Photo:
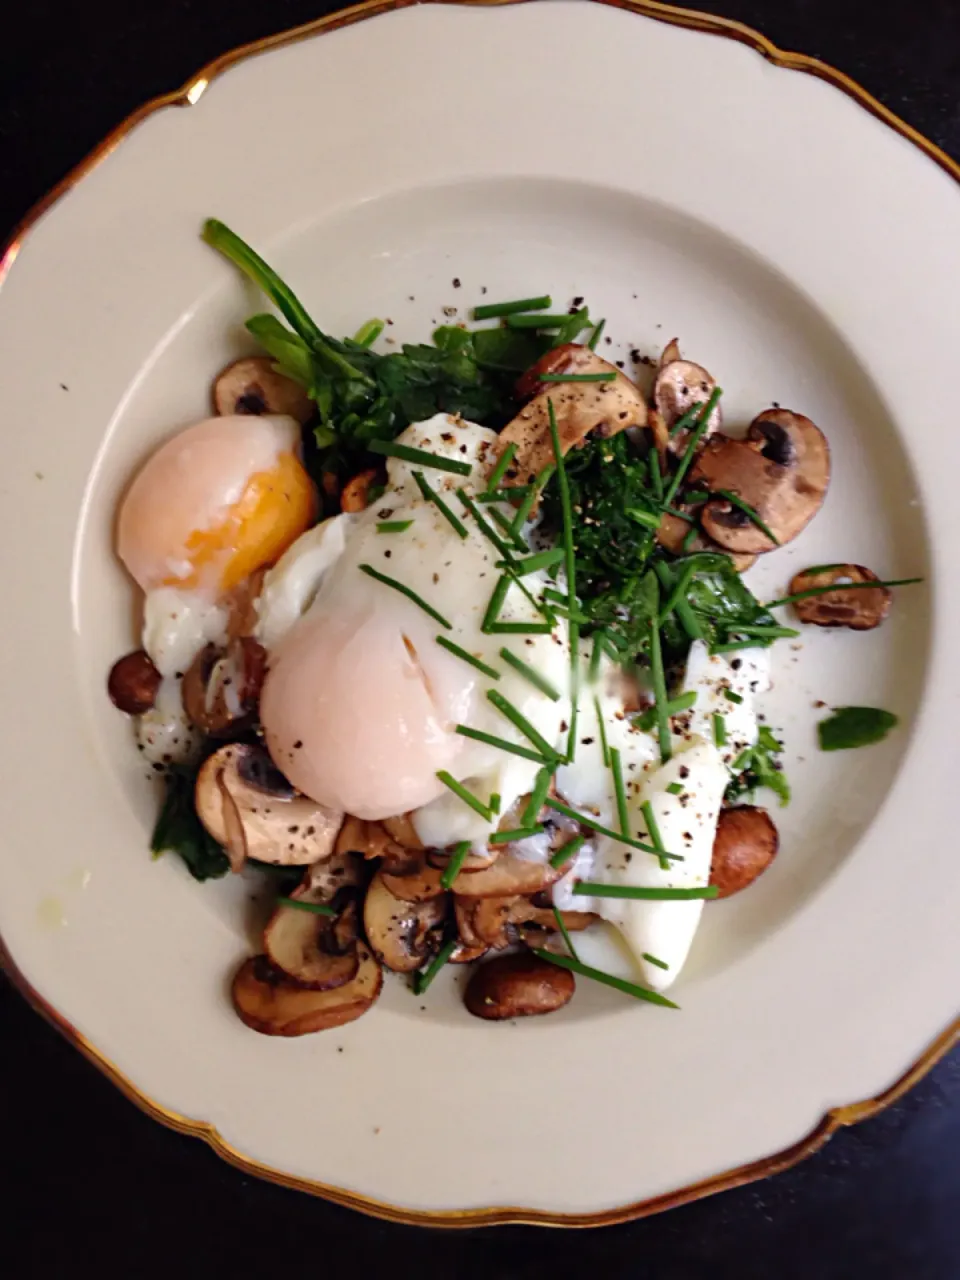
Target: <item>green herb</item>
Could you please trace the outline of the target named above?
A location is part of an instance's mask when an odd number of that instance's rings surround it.
[[[490,304],[484,304],[474,308],[473,315],[475,321],[494,319],[505,317],[531,311],[542,311],[552,306],[552,300],[549,294],[535,297]]]
[[[435,505],[461,539],[467,538],[468,530],[461,520],[453,512],[446,503],[432,487],[420,471],[413,471],[413,479],[425,500]]]
[[[573,518],[569,486],[554,407],[552,399],[548,399],[548,414],[562,519],[562,543],[566,573],[566,584],[570,610],[575,611],[577,606],[576,583],[576,563],[573,536]],[[571,712],[566,754],[567,761],[572,761],[575,757],[578,704],[579,666],[579,625],[575,622],[569,622],[569,641],[571,660]]]
[[[744,513],[775,545],[779,546],[781,542],[764,522],[757,511],[731,491],[722,489],[716,491],[714,496],[721,497],[731,505]]]
[[[501,803],[501,795],[498,793],[492,793],[489,802],[489,809],[491,814],[495,816],[500,815]]]
[[[772,640],[743,640],[734,642],[713,644],[710,649],[710,654],[714,655],[756,648],[767,648],[772,642]]]
[[[509,518],[496,506],[489,506],[489,514],[492,520],[498,525],[512,545],[518,550],[524,552],[529,549],[519,531],[514,528],[513,521]]]
[[[649,455],[649,471],[654,493],[658,501],[662,501],[664,493],[662,472],[661,471],[659,454],[656,449],[652,449]],[[691,518],[682,513],[676,513],[683,519],[688,520]]]
[[[661,518],[659,514],[634,507],[626,508],[626,513],[630,519],[646,528],[654,530],[659,529]]]
[[[659,629],[655,620],[651,619],[650,626],[650,652],[651,672],[659,747],[662,763],[666,763],[672,756],[672,746],[664,668]]]
[[[669,593],[667,601],[661,608],[658,615],[658,625],[661,629],[667,623],[671,614],[675,614],[689,640],[704,639],[704,629],[700,619],[688,600],[687,595],[698,569],[698,561],[694,558],[684,564],[677,579],[664,560],[656,560],[653,567],[664,591]]]
[[[690,529],[684,537],[681,546],[684,554],[688,553],[691,549],[700,531],[695,524],[692,524]]]
[[[413,978],[413,992],[417,995],[423,995],[432,983],[438,973],[447,963],[458,945],[458,938],[453,938],[447,942],[434,958],[427,968],[416,973]]]
[[[517,728],[521,734],[533,744],[545,759],[556,759],[556,752],[550,744],[518,709],[496,690],[487,690],[487,699],[497,710]]]
[[[441,635],[437,635],[434,639],[437,644],[492,679],[500,679],[500,673],[458,645]]]
[[[569,841],[553,854],[550,859],[550,865],[555,869],[560,869],[570,861],[586,841],[586,837],[581,834]]]
[[[686,411],[673,425],[670,429],[670,437],[675,436],[684,430],[690,427],[697,418],[704,406],[704,402],[698,402]]]
[[[542,766],[554,767],[556,763],[556,758],[553,754],[548,758],[532,750],[482,731],[461,724],[456,726],[455,732],[460,735],[489,745],[524,759],[530,760]]]
[[[508,328],[521,330],[532,329],[540,330],[547,329],[555,330],[564,326],[570,318],[564,314],[527,314],[511,313],[506,316],[506,323]]]
[[[664,970],[669,970],[670,966],[665,962],[649,953],[642,953],[642,959]]]
[[[731,767],[734,776],[725,793],[725,799],[730,805],[761,787],[771,790],[779,799],[781,807],[787,805],[790,799],[790,787],[781,767],[779,758],[783,746],[767,726],[760,726],[756,745],[743,751]]]
[[[773,625],[732,624],[727,628],[730,633],[738,633],[745,636],[761,637],[773,639],[780,638],[794,638],[799,636],[800,632],[795,629]]]
[[[276,899],[277,905],[291,908],[319,915],[336,918],[337,912],[329,906],[305,901],[287,896],[281,896]]]
[[[588,342],[590,349],[595,351],[602,335],[606,324],[606,319],[601,319],[596,326]]]
[[[511,502],[515,499],[525,497],[532,486],[526,485],[519,485],[487,491],[474,497],[477,504],[488,504],[498,502]]]
[[[684,495],[684,502],[688,505],[694,505],[701,504],[707,501],[710,496],[709,492],[701,490],[687,490]]]
[[[465,509],[471,514],[481,533],[498,551],[502,557],[512,564],[514,559],[508,546],[499,536],[487,521],[474,502],[470,494],[462,488],[457,488],[457,495]]]
[[[541,825],[533,825],[506,831],[499,831],[491,835],[489,839],[489,844],[507,844],[544,833],[545,828]]]
[[[209,834],[198,818],[194,798],[196,778],[199,767],[173,766],[165,778],[165,797],[153,830],[150,847],[155,857],[168,851],[173,852],[181,858],[193,878],[200,882],[223,877],[230,869],[229,861],[222,847]]]
[[[368,564],[359,564],[359,569],[369,576],[404,595],[448,630],[453,628],[451,623],[410,588],[377,570]]]
[[[666,789],[669,794],[676,796],[682,795],[684,791],[682,784],[675,782],[668,785]]]
[[[555,905],[552,909],[559,930],[570,955],[575,960],[579,963],[579,957],[573,943],[561,913]]]
[[[441,887],[445,890],[450,889],[469,853],[471,845],[469,841],[461,841],[454,846],[447,864],[440,878]]]
[[[467,476],[472,473],[472,464],[439,456],[428,451],[392,442],[373,440],[368,447],[368,451],[378,455],[402,460],[432,469]]]
[[[712,718],[713,735],[715,744],[718,748],[723,747],[727,741],[726,721],[723,715],[718,713],[713,713]]]
[[[610,751],[607,738],[606,729],[599,699],[596,695],[593,701],[600,739],[603,763],[605,767],[610,767],[611,762]]]
[[[551,478],[555,469],[552,464],[548,464],[541,471],[535,479],[533,485],[528,487],[528,491],[521,504],[514,519],[514,528],[519,530],[527,520],[539,496]]]
[[[516,454],[517,446],[515,442],[510,442],[503,451],[489,477],[486,489],[488,494],[496,489],[506,472]]]
[[[383,331],[385,326],[384,322],[378,319],[372,319],[364,324],[354,335],[353,341],[360,346],[367,348],[373,345],[373,344]]]
[[[518,576],[525,576],[533,572],[553,566],[564,560],[566,552],[561,548],[554,548],[539,552],[515,561],[498,563],[497,568],[511,568]],[[552,593],[550,597],[562,600],[569,600],[569,596],[562,596],[558,593]]]
[[[550,766],[544,766],[537,774],[534,785],[522,815],[521,821],[524,827],[531,826],[536,824],[545,799],[548,794],[553,774]]]
[[[876,588],[890,588],[921,583],[925,580],[920,577],[896,580],[838,583],[810,588],[781,598],[770,603],[765,607],[772,609],[830,592]],[[804,576],[845,567],[841,564],[832,566],[823,566],[803,571]]]
[[[669,869],[669,862],[664,853],[665,848],[657,820],[651,803],[648,799],[641,805],[641,810],[648,833],[654,846],[661,855],[660,860],[661,869]]]
[[[547,383],[609,383],[613,381],[613,374],[600,372],[583,374],[569,373],[543,373],[539,374],[539,381]]]
[[[543,949],[533,949],[533,954],[550,963],[617,990],[638,999],[664,1007],[675,1009],[680,1007],[659,993],[584,964],[571,957],[562,956]]]
[[[565,318],[565,322],[560,328],[555,337],[555,345],[559,347],[576,341],[582,330],[591,324],[587,308],[583,308]]]
[[[629,816],[627,806],[626,792],[624,782],[619,748],[610,748],[609,753],[611,773],[613,777],[615,797],[620,830],[623,835],[630,836]]]
[[[726,686],[722,691],[724,697],[733,704],[742,704],[744,700],[742,696]]]
[[[700,413],[696,425],[689,438],[686,449],[673,476],[664,498],[665,505],[671,506],[681,484],[694,459],[700,440],[708,428],[711,416],[722,394],[721,388],[715,388]]]
[[[415,522],[411,519],[400,521],[379,521],[376,525],[377,532],[381,534],[402,532],[409,528]]]
[[[485,634],[489,634],[497,620],[504,604],[511,582],[510,578],[505,575],[498,580],[487,606],[481,625],[481,631]]]
[[[523,635],[550,634],[553,628],[549,622],[542,623],[530,622],[497,622],[491,624],[487,629],[490,634],[516,634]]]
[[[534,668],[516,656],[504,646],[500,651],[501,658],[533,686],[542,692],[553,701],[559,701],[562,695],[550,681]]]
[[[582,881],[574,885],[572,891],[574,895],[622,899],[673,901],[712,899],[718,897],[718,890],[716,886],[681,888],[621,885]]]
[[[599,824],[592,815],[581,813],[555,798],[548,797],[545,801],[546,806],[575,820],[597,833],[634,848],[653,854],[666,857],[678,861],[685,860],[683,856],[665,852],[657,849],[653,846]]]
[[[674,699],[668,700],[666,704],[666,713],[668,718],[682,713],[690,709],[697,703],[697,693],[692,691],[681,695]],[[651,707],[636,717],[635,722],[639,728],[645,731],[650,731],[658,722],[656,707]]]
[[[441,770],[436,773],[438,780],[474,811],[486,821],[490,821],[491,815],[488,807],[453,777],[449,772]]]
[[[883,740],[898,723],[898,717],[889,711],[869,707],[849,706],[837,708],[833,715],[819,723],[817,727],[820,749],[826,751],[851,749],[874,744]]]

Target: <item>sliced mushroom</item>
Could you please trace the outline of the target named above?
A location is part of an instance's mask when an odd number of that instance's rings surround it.
[[[344,814],[327,809],[294,790],[275,767],[264,749],[246,744],[233,744],[223,747],[208,758],[198,774],[195,791],[195,807],[201,821],[213,838],[226,847],[233,871],[239,871],[247,857],[278,865],[307,865],[332,855]]]
[[[761,553],[793,540],[806,526],[822,505],[830,479],[829,446],[821,431],[807,418],[786,410],[767,410],[754,420],[744,441],[715,437],[709,441],[692,468],[691,481],[714,492],[724,489],[734,494],[753,509],[778,540],[774,543],[746,512],[722,498],[714,498],[701,508],[701,522],[708,535],[728,550],[740,553]]]
[[[735,553],[720,545],[707,536],[699,528],[688,546],[684,544],[693,526],[680,518],[666,512],[661,519],[657,534],[657,542],[673,555],[679,556],[702,551],[727,555],[737,572],[744,573],[756,563],[757,554]]]
[[[477,899],[470,917],[471,934],[478,942],[497,949],[502,949],[524,939],[525,935],[521,926],[527,925],[539,930],[553,932],[559,928],[552,907],[537,904],[528,897],[492,898]],[[569,931],[584,930],[598,918],[589,912],[566,911],[561,913],[564,924]]]
[[[226,367],[216,378],[213,389],[214,406],[218,415],[250,415],[281,414],[290,415],[303,425],[312,417],[315,407],[303,387],[275,370],[271,361],[263,356],[238,359]]]
[[[482,899],[464,898],[454,896],[454,915],[459,939],[458,944],[450,958],[450,963],[470,963],[480,958],[488,952],[488,947],[477,935],[473,927],[473,916]]]
[[[525,386],[539,385],[539,373],[546,371],[568,373],[609,373],[610,381],[591,383],[558,383],[538,392],[499,435],[500,451],[513,442],[517,447],[516,455],[506,474],[504,484],[526,484],[554,459],[549,414],[549,401],[553,404],[562,454],[581,444],[590,436],[609,437],[627,428],[644,426],[647,418],[647,406],[637,386],[619,370],[585,347],[569,344],[553,351],[532,367],[520,382]]]
[[[261,689],[266,675],[267,651],[253,638],[246,636],[230,641],[225,649],[209,643],[200,651],[183,677],[181,691],[184,710],[192,722],[209,736],[220,737],[241,732],[250,726],[255,719]]]
[[[464,997],[467,1010],[475,1016],[489,1020],[499,1020],[547,1014],[565,1006],[573,996],[576,984],[573,973],[528,953],[519,953],[496,958],[478,967],[468,983]]]
[[[357,513],[365,510],[368,503],[368,492],[378,476],[375,469],[361,471],[344,485],[340,495],[341,510],[346,513]]]
[[[367,891],[364,904],[364,926],[368,942],[379,960],[388,968],[397,972],[411,972],[421,967],[429,954],[436,949],[440,930],[446,915],[448,898],[445,894],[415,903],[397,898],[386,886],[382,873],[377,873]]]
[[[661,357],[654,387],[654,400],[656,409],[669,433],[678,421],[694,407],[706,403],[716,387],[716,382],[706,369],[699,365],[681,358],[677,339],[673,339],[665,348]],[[670,447],[675,452],[682,453],[686,448],[690,432],[688,428],[670,437]],[[722,414],[718,404],[712,411],[705,436],[710,436],[722,428]]]
[[[879,584],[879,578],[867,567],[854,564],[843,564],[824,569],[803,571],[795,575],[790,583],[789,594],[794,595],[808,590],[836,585],[836,589],[793,602],[793,608],[802,622],[824,627],[845,627],[855,630],[868,630],[879,626],[888,615],[893,596],[889,589]],[[877,587],[868,587],[844,590],[851,583],[877,583]]]
[[[239,968],[232,985],[232,997],[235,1010],[248,1027],[263,1034],[279,1036],[296,1036],[329,1029],[355,1020],[368,1010],[378,998],[382,984],[382,972],[379,964],[368,948],[361,942],[357,944],[358,970],[350,982],[334,990],[318,991],[295,984],[263,955],[250,958]]]
[[[443,873],[441,869],[432,867],[424,862],[413,874],[395,875],[386,871],[380,872],[384,884],[394,896],[408,902],[415,903],[424,902],[446,892],[441,882]]]
[[[459,873],[453,883],[454,892],[463,897],[505,897],[528,896],[544,889],[561,877],[564,872],[551,866],[548,860],[542,862],[521,857],[506,849],[492,866],[479,872]]]
[[[484,870],[493,865],[497,860],[501,850],[501,846],[488,846],[481,849],[471,849],[461,865],[459,874],[473,874]],[[428,864],[442,870],[446,868],[452,855],[452,849],[432,849],[427,851],[426,857]]]
[[[765,809],[755,806],[740,806],[721,810],[713,847],[710,883],[718,888],[720,898],[729,897],[750,885],[770,864],[778,851],[779,839],[776,826]]]
[[[353,854],[344,854],[335,852],[332,856],[321,861],[306,866],[303,881],[293,896],[301,892],[312,895],[309,900],[331,905],[343,890],[355,888],[363,884],[365,879],[360,858]]]
[[[146,652],[141,649],[124,656],[116,662],[109,673],[107,686],[110,699],[118,709],[129,715],[142,715],[154,706],[161,681],[161,675]]]
[[[223,604],[227,611],[227,634],[229,641],[252,636],[259,620],[258,604],[267,570],[267,566],[262,566],[242,580],[224,599]]]
[[[358,911],[356,896],[349,896],[335,918],[286,905],[279,905],[265,928],[264,949],[271,963],[299,985],[315,990],[329,990],[345,985],[356,975],[359,965],[357,921]],[[323,889],[299,887],[291,896],[293,900],[312,905],[325,905],[328,900]]]
[[[409,814],[403,814],[392,817],[382,819],[382,825],[390,837],[400,845],[409,850],[423,850],[424,848]]]

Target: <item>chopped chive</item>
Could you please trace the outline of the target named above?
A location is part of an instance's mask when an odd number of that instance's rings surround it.
[[[723,747],[727,741],[726,721],[723,715],[719,713],[713,713],[712,718],[713,736],[716,747]]]
[[[620,755],[620,750],[616,748],[609,748],[610,769],[613,777],[615,797],[620,830],[623,835],[630,836],[629,816]]]
[[[411,589],[398,581],[380,572],[368,564],[359,564],[359,569],[369,576],[404,595],[423,610],[436,621],[447,629],[452,629],[452,624],[442,615]]]
[[[680,1008],[674,1002],[657,992],[586,965],[571,957],[562,956],[540,948],[534,948],[533,954],[559,967],[568,969],[572,972],[617,990],[638,999],[664,1007],[675,1009]]]
[[[745,636],[753,636],[775,638],[794,638],[800,635],[799,631],[792,628],[770,625],[735,625],[731,624],[728,629],[730,634],[741,634]]]
[[[725,687],[722,692],[724,697],[729,701],[735,704],[742,704],[744,700],[742,696],[731,689]]]
[[[353,341],[362,347],[369,348],[382,333],[385,326],[383,321],[376,319],[371,319],[359,328],[354,336]]]
[[[567,595],[548,589],[543,590],[543,600],[550,600],[551,611],[558,616],[582,625],[589,623],[589,618],[580,611],[573,611],[566,604]]]
[[[486,630],[490,634],[512,634],[523,635],[550,634],[554,627],[548,622],[541,623],[533,622],[501,622],[497,621],[489,625]]]
[[[575,895],[627,899],[671,901],[710,899],[718,896],[718,887],[710,885],[701,887],[681,888],[620,885],[582,881],[574,885],[572,891]]]
[[[595,683],[599,672],[600,662],[604,652],[605,646],[602,637],[602,632],[598,631],[593,635],[591,653],[588,670],[588,678],[591,684]],[[544,595],[549,594],[545,590]]]
[[[723,391],[716,386],[705,405],[701,407],[696,426],[687,443],[687,447],[674,474],[664,499],[665,505],[672,505],[677,492],[694,459],[696,449],[709,425],[710,418]]]
[[[667,507],[662,509],[667,513],[685,522],[690,525],[696,524],[695,518],[688,513],[673,507]]]
[[[540,373],[539,381],[552,384],[563,383],[599,383],[603,382],[610,383],[615,380],[613,374],[600,372],[583,374],[569,373]]]
[[[642,959],[664,970],[669,970],[670,966],[665,962],[649,953],[642,953]]]
[[[275,900],[278,905],[329,917],[336,917],[337,911],[327,905],[312,903],[290,897],[282,896]]]
[[[670,429],[670,437],[677,435],[681,431],[688,428],[692,424],[703,407],[703,402],[698,402],[685,412],[674,424]]]
[[[675,782],[668,785],[666,789],[669,794],[676,796],[683,794],[684,790],[682,784]]]
[[[569,484],[560,443],[558,427],[552,399],[548,398],[548,416],[562,512],[562,535],[569,609],[576,611],[576,565],[573,538],[573,520]],[[579,625],[575,622],[569,622],[569,640],[571,663],[571,712],[566,754],[567,761],[571,761],[575,758],[578,709],[579,664]]]
[[[602,759],[604,766],[609,768],[611,764],[611,758],[608,743],[605,724],[600,704],[599,697],[594,696],[594,707],[597,720],[602,754]]]
[[[681,545],[684,553],[689,552],[700,531],[694,523],[685,536]]]
[[[413,476],[414,480],[424,499],[436,506],[461,539],[467,538],[468,532],[466,527],[428,482],[422,472],[414,471]]]
[[[474,308],[473,317],[475,321],[500,318],[531,311],[542,311],[552,306],[552,298],[548,295],[541,296],[490,304],[484,304]]]
[[[655,530],[659,529],[661,517],[657,514],[633,507],[625,509],[627,516],[635,522],[646,528]]]
[[[534,762],[543,767],[554,767],[557,758],[553,755],[548,759],[530,749],[464,725],[456,725],[455,732],[459,735],[493,746],[506,752]],[[484,811],[484,816],[489,817],[486,807],[481,806]]]
[[[441,887],[445,890],[449,890],[457,876],[470,850],[470,842],[465,840],[460,842],[455,845],[447,865],[442,874],[440,880]]]
[[[552,464],[548,464],[540,471],[518,509],[514,521],[514,527],[519,530],[527,520],[534,505],[543,489],[549,481],[555,469]]]
[[[655,495],[658,501],[662,501],[663,497],[663,477],[660,464],[660,457],[658,452],[655,448],[650,451],[649,458],[649,464],[650,476]]]
[[[545,827],[538,824],[533,826],[528,826],[510,830],[497,832],[490,836],[489,844],[505,844],[541,834],[545,831]]]
[[[513,521],[496,506],[489,506],[489,517],[498,525],[505,535],[517,550],[524,552],[528,550],[527,544],[519,532],[514,528]]]
[[[697,703],[697,693],[692,691],[681,695],[674,699],[668,700],[666,709],[668,717],[680,714],[690,709]],[[635,722],[639,728],[648,731],[657,725],[656,707],[651,707],[636,717]]]
[[[434,637],[436,643],[478,670],[485,675],[492,679],[500,679],[500,673],[495,669],[489,666],[482,661],[442,635]]]
[[[501,804],[501,797],[499,793],[492,793],[488,805],[491,815],[496,816],[500,814]]]
[[[718,644],[714,644],[710,649],[710,654],[714,655],[742,650],[752,648],[762,648],[769,647],[770,642],[765,642],[762,640],[743,640],[739,641]]]
[[[669,853],[664,854],[653,846],[633,838],[628,837],[610,828],[600,825],[593,816],[579,812],[554,798],[548,797],[545,801],[546,806],[555,810],[583,824],[597,833],[629,846],[655,855],[664,856],[677,861],[685,860],[683,856]]]
[[[693,575],[690,573],[685,584],[681,581],[675,584],[672,570],[664,560],[656,560],[653,565],[664,591],[668,592],[668,603],[690,640],[704,639],[701,625],[686,596]],[[658,614],[658,625],[662,625],[668,616],[666,605]]]
[[[566,946],[571,957],[579,963],[579,957],[573,943],[561,913],[555,905],[552,908],[557,925]]]
[[[425,970],[418,971],[414,976],[413,983],[413,990],[416,995],[423,995],[431,984],[440,970],[446,965],[458,944],[458,939],[454,938],[447,942]]]
[[[505,559],[512,562],[513,558],[509,548],[489,524],[479,510],[470,495],[462,488],[457,488],[457,495],[464,507],[473,517],[482,534],[490,541]]]
[[[555,869],[559,869],[566,865],[586,842],[586,836],[581,834],[569,841],[553,854],[550,859],[550,865]]]
[[[571,763],[575,760],[577,741],[579,703],[578,690],[575,685],[576,673],[574,669],[573,675],[571,695],[572,700],[567,741],[564,757],[567,763]],[[575,623],[571,623],[569,630],[573,652],[577,652],[579,627]]]
[[[658,620],[658,624],[662,626],[672,613],[678,609],[682,602],[686,602],[686,595],[696,571],[696,562],[684,567],[660,611]]]
[[[528,681],[532,685],[542,692],[553,701],[559,701],[562,695],[560,691],[539,672],[516,656],[508,648],[504,647],[500,650],[500,657]]]
[[[515,442],[510,442],[500,456],[488,480],[486,488],[487,494],[496,489],[517,452],[517,446]]]
[[[488,807],[453,777],[449,772],[441,770],[436,773],[438,780],[485,820],[489,821],[491,816]]]
[[[540,752],[547,759],[556,758],[556,752],[540,733],[512,703],[495,690],[487,690],[487,700],[499,710]]]
[[[514,499],[523,497],[530,491],[531,485],[519,485],[487,491],[475,496],[475,502],[482,504],[487,504],[495,502],[510,502]]]
[[[665,848],[654,811],[651,803],[648,799],[641,806],[641,810],[648,833],[655,848],[660,852]],[[669,861],[661,852],[660,865],[662,870],[669,870]]]
[[[666,763],[672,756],[671,730],[669,721],[668,704],[659,629],[654,619],[650,621],[650,653],[654,700],[659,745],[662,763]]]
[[[412,519],[397,521],[381,521],[377,522],[376,527],[378,533],[391,533],[402,532],[407,529],[414,523]]]
[[[497,568],[511,568],[518,576],[523,576],[541,569],[548,568],[563,561],[565,557],[565,552],[563,548],[553,548],[507,563],[498,563]],[[558,592],[551,592],[549,598],[569,602],[568,594],[562,595]]]
[[[520,820],[524,826],[535,825],[550,787],[553,774],[550,767],[546,766],[537,773],[534,785]]]
[[[561,346],[575,341],[583,329],[591,324],[588,308],[581,309],[566,317],[565,322],[560,328],[555,339],[555,346]]]
[[[689,490],[684,495],[684,502],[690,505],[702,504],[708,500],[710,496],[709,492],[702,490]]]
[[[730,504],[744,513],[775,545],[780,546],[780,541],[762,519],[757,511],[731,491],[722,489],[715,491],[713,496],[722,498]]]
[[[481,631],[485,634],[489,634],[492,627],[496,622],[503,607],[510,584],[510,580],[505,574],[498,581],[488,603],[481,625]]]
[[[511,313],[506,316],[507,327],[513,329],[559,329],[566,325],[570,318],[567,314],[531,314]]]
[[[367,451],[377,455],[395,458],[417,464],[429,468],[465,476],[469,476],[473,469],[472,464],[453,459],[441,457],[428,451],[388,441],[372,440],[367,446]]]
[[[730,767],[733,773],[738,773],[744,771],[749,765],[753,757],[754,752],[754,748],[746,748],[739,755]]]
[[[764,606],[768,610],[808,598],[831,592],[844,591],[852,589],[889,588],[922,583],[924,579],[919,577],[905,579],[880,581],[839,583],[811,588],[776,600]],[[805,570],[804,575],[846,567],[842,565],[834,565]]]
[[[599,321],[594,330],[588,342],[590,349],[595,351],[604,330],[606,322],[605,318]]]

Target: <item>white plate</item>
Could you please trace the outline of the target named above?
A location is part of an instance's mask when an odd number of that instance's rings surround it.
[[[669,10],[666,23],[600,4],[549,2],[491,8],[406,7],[314,39],[295,39],[237,63],[207,89],[216,65],[172,99],[193,109],[151,111],[10,248],[0,306],[4,436],[0,539],[4,545],[1,935],[22,989],[144,1106],[252,1170],[392,1218],[445,1222],[618,1220],[774,1170],[895,1094],[956,1037],[960,870],[954,847],[960,515],[953,373],[960,344],[960,205],[952,162],[872,118],[883,109],[819,63],[805,76],[776,68],[777,52],[742,28]],[[210,377],[235,351],[255,300],[197,234],[205,215],[224,218],[270,258],[333,333],[386,310],[400,339],[426,337],[442,306],[531,293],[585,294],[621,344],[654,353],[673,334],[724,383],[728,419],[744,422],[772,398],[811,415],[828,432],[836,475],[826,509],[798,544],[760,565],[759,591],[778,590],[802,563],[860,559],[892,577],[924,572],[929,584],[899,597],[890,623],[871,635],[819,633],[781,657],[769,718],[787,731],[797,800],[783,815],[781,857],[751,893],[709,910],[673,1014],[582,987],[573,1006],[551,1019],[492,1028],[464,1014],[450,973],[420,1002],[392,981],[373,1013],[343,1030],[287,1043],[253,1035],[231,1013],[225,984],[248,945],[246,883],[194,884],[174,858],[151,864],[145,846],[154,805],[123,721],[103,696],[106,669],[130,643],[132,596],[110,550],[116,498],[133,467],[165,434],[203,413]],[[815,700],[890,706],[903,727],[877,749],[820,757],[812,733]]]

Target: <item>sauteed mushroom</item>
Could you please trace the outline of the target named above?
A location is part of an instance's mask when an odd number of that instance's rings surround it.
[[[747,887],[770,865],[778,850],[779,839],[777,829],[766,810],[761,807],[746,805],[721,810],[714,842],[711,868],[710,883],[718,888],[720,898],[728,897]]]
[[[260,693],[266,672],[267,652],[253,637],[245,636],[230,641],[225,650],[211,643],[200,651],[183,677],[182,686],[183,707],[192,722],[206,734],[216,737],[237,732],[249,726],[254,720]]]
[[[108,676],[108,695],[117,708],[129,715],[142,715],[154,706],[161,681],[161,675],[146,652],[141,649],[124,656],[115,663]]]
[[[359,941],[357,945],[359,963],[357,972],[351,981],[333,990],[317,991],[294,983],[263,955],[252,957],[241,965],[232,983],[232,997],[235,1010],[246,1025],[264,1035],[295,1036],[319,1031],[342,1025],[359,1017],[369,1009],[378,997],[382,984],[382,970],[366,945]]]
[[[496,958],[479,966],[470,979],[465,994],[465,1004],[470,1014],[488,1020],[497,1020],[546,1014],[562,1007],[573,997],[576,983],[572,973],[526,952]]]
[[[416,903],[399,899],[387,888],[382,873],[374,877],[367,891],[364,904],[364,925],[367,938],[378,959],[388,968],[397,972],[411,972],[419,968],[433,949],[446,913],[447,895],[442,895]]]
[[[887,616],[892,602],[892,592],[878,583],[879,579],[869,568],[855,564],[845,564],[817,570],[806,570],[795,575],[790,583],[788,594],[792,595],[812,589],[836,585],[835,589],[794,602],[792,607],[802,622],[824,627],[845,627],[855,630],[868,630],[879,626]],[[876,582],[878,586],[845,590],[846,584]]]
[[[282,414],[291,416],[304,425],[313,414],[315,407],[302,386],[276,371],[270,359],[263,357],[248,357],[236,360],[221,371],[214,383],[213,396],[216,413],[223,416],[239,414],[246,415]]]

